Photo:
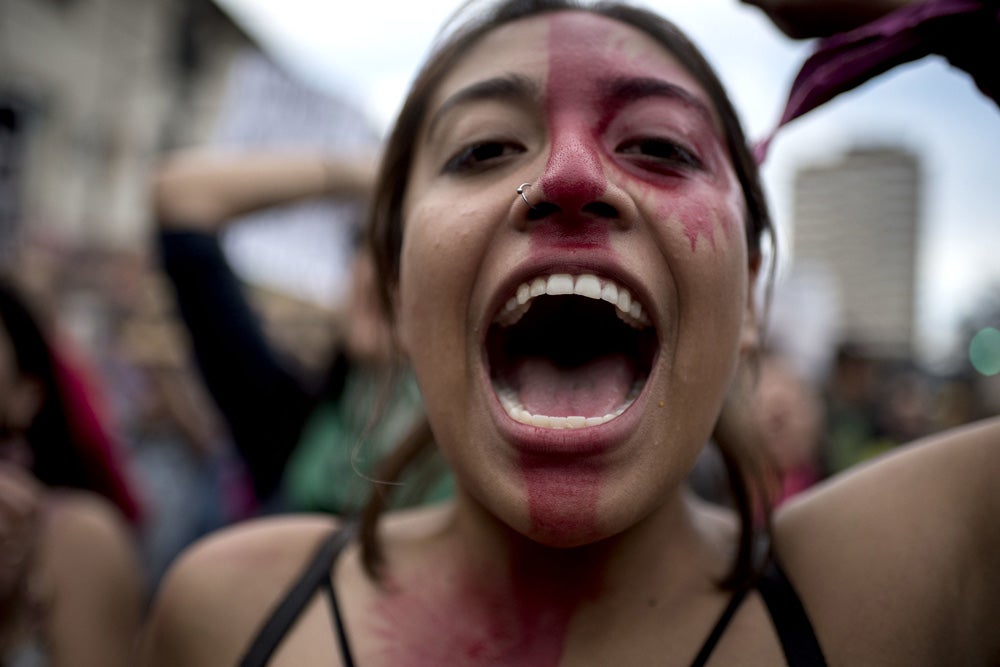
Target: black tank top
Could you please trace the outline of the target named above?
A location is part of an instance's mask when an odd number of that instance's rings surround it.
[[[329,602],[343,664],[347,667],[355,667],[349,641],[344,628],[331,576],[334,563],[355,532],[355,524],[349,523],[323,540],[314,556],[287,595],[276,606],[255,637],[240,663],[240,667],[264,667],[291,628],[318,591],[324,591]],[[798,596],[777,561],[771,557],[756,583],[756,589],[761,596],[770,615],[789,667],[825,667],[826,663],[811,624]],[[706,663],[719,640],[749,591],[745,586],[734,593],[692,663],[692,667],[701,667]]]

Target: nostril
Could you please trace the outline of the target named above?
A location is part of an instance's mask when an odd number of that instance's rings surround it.
[[[532,206],[529,210],[527,216],[528,220],[534,221],[539,220],[559,211],[560,207],[553,203],[545,201],[539,203]]]
[[[609,203],[601,201],[595,201],[587,204],[582,208],[583,212],[602,218],[611,219],[617,219],[619,216],[618,210]]]

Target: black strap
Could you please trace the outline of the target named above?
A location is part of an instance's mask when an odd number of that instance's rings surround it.
[[[692,663],[692,667],[703,667],[749,591],[755,587],[763,599],[779,639],[788,667],[826,667],[827,663],[806,612],[789,579],[775,559],[767,553],[767,542],[761,541],[756,550],[758,555],[766,559],[763,571],[754,584],[736,590]]]
[[[343,667],[354,667],[353,655],[351,651],[347,634],[345,629],[340,611],[335,589],[330,577],[325,577],[324,583],[331,609],[331,614],[334,620],[342,661]]]
[[[788,664],[792,667],[823,667],[827,664],[805,609],[785,573],[776,561],[772,559],[757,584],[757,588],[767,607]]]
[[[353,536],[354,527],[351,522],[333,533],[321,543],[310,563],[288,594],[273,611],[259,631],[240,662],[240,667],[264,667],[318,589],[325,586],[331,596],[333,592],[330,580],[332,564]],[[348,667],[352,665],[351,655],[347,652],[346,639],[334,596],[331,598],[331,604],[334,611],[344,662]]]
[[[240,663],[240,667],[264,667],[318,589],[326,590],[335,624],[343,664],[347,667],[354,667],[352,655],[340,612],[330,572],[336,558],[353,537],[354,523],[348,523],[324,540],[306,569],[288,594],[275,609],[259,631]],[[787,663],[791,667],[826,667],[826,662],[807,614],[785,573],[772,558],[756,583],[756,587],[765,603],[780,641]],[[695,667],[703,667],[751,588],[744,586],[735,591],[691,664]]]
[[[726,607],[716,622],[692,663],[690,667],[703,667],[706,663],[728,625],[745,598],[749,588],[744,586],[734,591]]]

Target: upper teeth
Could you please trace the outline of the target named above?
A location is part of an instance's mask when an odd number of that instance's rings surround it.
[[[610,280],[591,274],[582,274],[574,276],[569,274],[553,274],[548,276],[542,276],[520,284],[515,293],[506,303],[497,318],[497,322],[504,326],[509,326],[517,322],[529,309],[531,300],[540,295],[568,295],[572,294],[603,301],[613,304],[620,319],[636,328],[644,328],[652,323],[639,302],[634,300],[628,289]]]

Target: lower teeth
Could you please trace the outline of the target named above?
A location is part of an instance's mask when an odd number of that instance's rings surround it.
[[[567,416],[563,417],[532,414],[526,410],[520,402],[515,391],[507,387],[497,388],[496,392],[501,404],[508,416],[520,423],[541,428],[558,429],[577,429],[600,425],[608,422],[620,416],[634,402],[641,390],[641,383],[637,382],[629,393],[624,403],[614,411],[601,416],[590,417],[578,416]]]

